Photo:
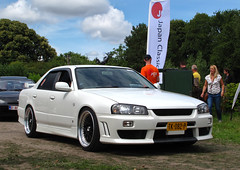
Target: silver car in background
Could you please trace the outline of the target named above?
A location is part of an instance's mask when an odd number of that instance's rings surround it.
[[[13,117],[17,117],[18,114],[17,113],[18,104],[19,94],[21,90],[28,88],[28,84],[33,84],[34,82],[26,77],[18,76],[4,76],[0,77],[0,117],[8,117],[12,116]]]

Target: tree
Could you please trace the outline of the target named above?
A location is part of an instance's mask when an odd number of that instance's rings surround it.
[[[182,49],[182,44],[184,43],[185,39],[186,32],[185,28],[186,24],[183,20],[172,20],[170,23],[170,32],[168,46],[168,50],[166,60],[171,59],[172,63],[176,66],[180,66],[179,65],[180,62],[185,60],[186,59],[186,55]]]
[[[210,62],[212,64],[216,64],[218,67],[220,72],[221,71],[226,67],[231,68],[235,73],[239,73],[240,71],[240,64],[239,66],[240,60],[240,10],[227,10],[229,11],[220,12],[220,11],[216,13],[213,17],[213,29],[214,33],[213,46],[213,54],[211,55]],[[235,77],[236,80],[240,80],[240,75],[236,74],[237,77]]]
[[[88,59],[89,58],[78,53],[75,53],[70,51],[70,52],[62,54],[60,54],[60,57],[62,57],[66,58],[67,62],[67,64],[73,65],[84,64],[92,64],[93,62]]]
[[[203,13],[201,14],[197,13],[193,19],[188,23],[186,25],[186,35],[185,40],[183,44],[182,49],[184,52],[186,60],[189,56],[197,57],[198,52],[201,52],[204,60],[206,60],[208,63],[211,54],[212,44],[212,39],[211,28],[212,30],[211,23],[211,19],[208,15]]]
[[[52,48],[49,44],[47,39],[37,34],[36,33],[33,29],[29,29],[27,25],[18,21],[13,21],[6,19],[1,19],[0,22],[0,63],[5,64],[7,64],[17,60],[20,61],[26,62],[37,61],[41,60],[44,61],[49,61],[49,60],[57,55],[55,49]]]
[[[140,71],[144,64],[143,58],[146,53],[147,41],[147,25],[142,23],[135,27],[133,26],[131,33],[131,35],[127,36],[124,41],[126,45],[126,61],[128,66],[138,71]]]
[[[127,66],[126,57],[126,47],[121,44],[120,44],[118,48],[116,49],[112,49],[114,50],[108,53],[105,54],[107,55],[106,58],[104,56],[104,59],[107,59],[103,61],[106,63],[104,64],[111,65],[126,66]]]

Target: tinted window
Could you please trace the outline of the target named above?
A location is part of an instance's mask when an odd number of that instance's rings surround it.
[[[39,86],[38,89],[53,90],[54,88],[56,78],[59,73],[60,72],[50,72],[42,81]]]
[[[58,81],[60,82],[64,82],[68,83],[69,86],[71,86],[71,81],[70,76],[68,72],[69,71],[63,71],[62,70],[61,75]]]

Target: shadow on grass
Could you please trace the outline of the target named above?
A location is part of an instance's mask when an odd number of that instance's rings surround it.
[[[143,156],[166,155],[172,155],[182,153],[210,153],[215,152],[218,150],[222,150],[222,148],[220,148],[213,143],[212,143],[208,141],[202,141],[198,142],[193,145],[186,145],[177,143],[173,144],[160,144],[138,145],[116,145],[104,144],[102,148],[98,153],[103,154],[109,154],[123,156]],[[73,147],[81,147],[81,146],[78,140],[70,138],[47,134],[39,133],[38,138],[40,138],[44,140],[57,142],[71,145]]]

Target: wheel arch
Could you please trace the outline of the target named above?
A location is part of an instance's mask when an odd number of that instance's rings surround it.
[[[79,120],[83,110],[85,109],[89,109],[94,112],[95,116],[96,114],[97,121],[98,119],[95,111],[92,107],[88,106],[84,106],[79,110],[77,118],[77,125],[78,127]]]

